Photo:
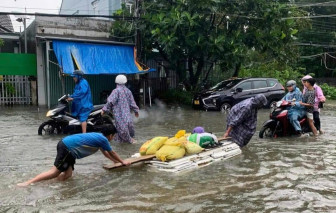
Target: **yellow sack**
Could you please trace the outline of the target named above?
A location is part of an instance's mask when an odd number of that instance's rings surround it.
[[[182,158],[185,154],[185,150],[184,147],[180,146],[176,146],[164,145],[156,152],[156,158],[162,161],[171,160]]]
[[[183,141],[179,141],[179,139],[175,137],[172,137],[168,139],[164,144],[164,145],[177,146],[181,146],[185,145],[183,143]]]
[[[139,151],[140,155],[146,155],[146,150],[147,152],[148,147],[152,141],[153,140],[149,140],[147,141],[140,147]]]
[[[187,153],[190,154],[196,154],[201,152],[205,149],[201,147],[197,144],[189,141],[185,141],[184,143],[184,147],[185,147]]]
[[[179,138],[185,135],[186,134],[186,130],[179,130],[175,135],[176,138]]]
[[[168,138],[169,137],[156,137],[146,142],[140,147],[139,151],[141,155],[148,155],[155,154],[157,150],[161,148],[161,147]]]

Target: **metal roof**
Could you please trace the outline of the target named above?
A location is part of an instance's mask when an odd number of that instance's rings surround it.
[[[0,15],[0,32],[14,32],[14,29],[9,15]]]

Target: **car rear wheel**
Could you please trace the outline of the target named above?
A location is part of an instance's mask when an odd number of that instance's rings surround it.
[[[231,105],[228,103],[223,103],[221,106],[220,111],[223,113],[228,113],[231,109]]]
[[[278,101],[271,101],[268,106],[269,106],[269,107],[271,111],[272,112],[276,107],[276,105]]]

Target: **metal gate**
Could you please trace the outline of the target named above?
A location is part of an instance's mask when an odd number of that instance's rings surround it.
[[[30,81],[28,80],[28,76],[8,75],[0,75],[0,105],[29,104],[31,104],[32,100],[30,88]]]

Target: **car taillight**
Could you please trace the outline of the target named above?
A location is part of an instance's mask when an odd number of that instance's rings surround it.
[[[282,88],[280,89],[285,90],[285,87],[284,89],[283,85],[280,84]]]

